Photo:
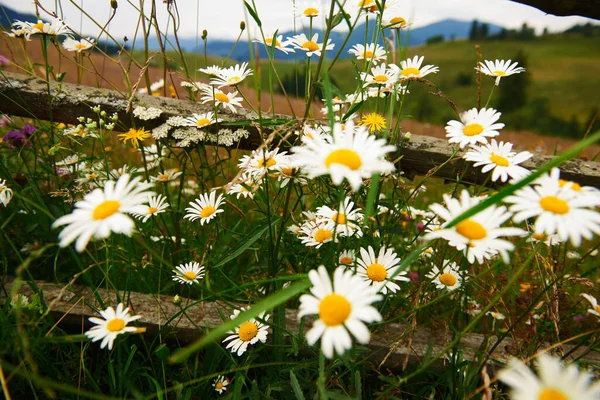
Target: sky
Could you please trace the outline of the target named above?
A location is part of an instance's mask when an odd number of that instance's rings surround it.
[[[548,15],[534,8],[506,0],[394,0],[395,4],[390,7],[418,27],[449,18],[469,21],[476,19],[510,28],[518,28],[525,22],[540,32],[546,27],[551,31],[561,31],[577,23],[584,23],[592,20],[580,17],[559,17]],[[243,0],[178,0],[177,4],[181,22],[179,33],[180,37],[197,37],[206,28],[210,38],[235,39],[239,33],[239,21],[250,19],[248,23],[251,33],[256,32],[256,24],[246,15]],[[99,25],[104,25],[111,13],[110,0],[38,0],[47,11],[55,11],[55,3],[59,4],[62,10],[57,13],[76,31],[88,36],[96,36],[100,31]],[[276,30],[281,32],[294,29],[293,0],[254,0],[266,34],[270,34]],[[116,15],[107,29],[113,36],[120,39],[124,36],[133,39],[139,15],[139,0],[117,0],[118,6]],[[35,13],[34,0],[0,0],[0,5],[5,5],[18,11]],[[161,0],[156,0],[158,24],[163,31],[169,19],[165,6]],[[319,3],[318,0],[301,1],[294,2],[299,5]],[[152,0],[144,0],[145,10],[149,13]],[[95,21],[85,16],[79,8],[85,10]],[[306,20],[297,19],[296,24],[304,24]],[[347,0],[347,4],[354,4],[358,0]],[[45,15],[44,11],[40,11],[43,20]]]

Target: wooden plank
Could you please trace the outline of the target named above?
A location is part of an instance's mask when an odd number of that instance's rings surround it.
[[[126,112],[129,100],[125,94],[114,90],[95,88],[66,83],[51,82],[52,99],[51,108],[46,82],[40,79],[20,74],[4,72],[0,84],[0,113],[44,120],[50,120],[50,108],[54,121],[77,124],[77,117],[95,118],[92,107],[99,106],[109,114],[117,113],[123,130],[131,127],[134,121],[132,114]],[[417,175],[425,175],[435,170],[435,176],[453,180],[460,176],[462,180],[477,183],[483,183],[487,175],[482,173],[460,157],[461,151],[455,154],[453,148],[446,140],[437,138],[413,134],[408,142],[398,143],[399,151],[395,158],[403,157],[397,166],[410,177]],[[135,126],[151,129],[163,123],[171,116],[188,116],[192,114],[211,111],[212,107],[191,101],[144,95],[137,95],[133,102],[134,106],[154,107],[162,109],[163,113],[158,119],[151,121],[135,120]],[[249,138],[241,141],[237,147],[243,149],[256,149],[273,131],[267,127],[260,129],[257,115],[249,110],[241,109],[238,114],[223,112],[219,115],[226,122],[254,121],[250,125],[243,127],[250,132]],[[578,159],[567,161],[561,168],[562,178],[575,181],[582,185],[600,187],[600,163]],[[548,161],[553,157],[537,155],[521,165],[533,170]],[[277,115],[278,118],[291,120],[288,116]],[[219,127],[215,125],[210,127],[214,133]],[[289,147],[290,143],[283,143],[282,148]],[[452,162],[445,163],[454,155]]]
[[[137,323],[147,328],[146,335],[152,340],[160,330],[164,341],[174,338],[183,345],[198,339],[205,329],[217,326],[222,323],[218,310],[228,317],[232,309],[222,302],[200,302],[187,298],[181,298],[181,303],[190,319],[180,315],[180,307],[174,304],[171,296],[129,292],[127,298],[134,314],[143,316]],[[437,356],[453,339],[450,331],[433,327],[418,327],[413,331],[405,324],[391,323],[374,330],[372,336],[367,356],[381,367],[396,369],[400,368],[408,357],[410,363],[420,362],[426,354]],[[55,318],[59,320],[65,330],[75,333],[82,333],[82,321],[87,329],[92,326],[86,320],[92,316],[98,316],[97,310],[102,308],[97,302],[91,288],[81,285],[66,286],[42,281],[34,281],[38,288],[43,291],[45,303],[50,307]],[[488,338],[490,344],[495,344],[497,340],[496,336],[488,337],[482,334],[468,333],[462,339],[459,346],[467,360],[476,360],[481,353],[482,346]],[[518,345],[512,338],[505,338],[495,349],[489,358],[496,361],[507,362]],[[600,363],[600,353],[583,347],[574,350],[570,357],[581,357],[588,362]],[[296,335],[299,331],[299,321],[297,317],[297,310],[286,309],[286,329]],[[99,288],[96,293],[109,305],[116,306],[117,302],[115,293]],[[22,282],[14,292],[29,296],[34,295],[31,287]],[[16,281],[11,280],[5,283],[6,291],[10,294]],[[572,350],[573,346],[565,345],[561,348],[566,353]],[[312,325],[312,319],[307,317],[306,330]],[[445,360],[439,359],[435,365],[443,365]],[[163,325],[176,316],[167,328]],[[540,343],[540,349],[547,348],[548,344]]]

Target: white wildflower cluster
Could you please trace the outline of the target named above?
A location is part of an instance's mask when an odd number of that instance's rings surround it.
[[[158,118],[162,113],[162,110],[154,107],[149,107],[147,108],[142,106],[138,106],[133,110],[133,115],[137,118],[143,120],[150,120]]]
[[[234,130],[225,128],[226,129],[221,129],[215,134],[208,132],[206,133],[205,140],[209,142],[217,144],[220,146],[225,146],[230,147],[235,145],[242,139],[247,139],[250,134],[247,130],[243,128],[239,128]]]

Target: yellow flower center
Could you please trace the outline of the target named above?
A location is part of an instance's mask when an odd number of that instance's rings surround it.
[[[165,173],[166,174],[162,174],[158,176],[158,179],[162,181],[170,180],[169,179],[169,174]]]
[[[492,75],[497,76],[501,76],[499,77],[506,75],[505,71],[497,70],[493,72],[492,71]]]
[[[600,305],[598,305],[595,307],[595,311],[599,313],[600,313]]]
[[[269,168],[273,166],[277,163],[275,159],[273,158],[269,158],[266,160],[266,164],[267,168]],[[258,160],[258,167],[260,168],[264,168],[265,166],[265,158]]]
[[[345,166],[352,170],[356,170],[360,168],[362,164],[362,161],[358,153],[353,150],[349,149],[338,149],[333,151],[329,154],[325,160],[325,166],[329,167],[333,164],[340,164]]]
[[[411,67],[407,67],[409,68],[404,68],[401,72],[403,76],[407,77],[413,75],[418,75],[420,74],[420,70],[417,68]]]
[[[32,25],[32,28],[36,29],[40,31],[43,31],[44,25],[45,24],[41,21],[37,22],[36,24]]]
[[[441,275],[439,279],[441,283],[447,286],[451,287],[455,285],[457,281],[453,274],[447,273],[445,273]]]
[[[319,49],[319,47],[317,43],[310,41],[306,41],[302,46],[302,48],[310,52],[311,52],[315,51]]]
[[[199,127],[203,127],[208,125],[211,123],[210,119],[204,117],[197,120],[196,125]]]
[[[344,265],[349,265],[353,263],[353,261],[351,257],[345,256],[340,259],[340,263]]]
[[[258,326],[253,322],[248,321],[248,322],[243,323],[240,327],[238,333],[239,338],[243,341],[246,342],[250,341],[254,338],[255,338],[258,332]]]
[[[565,214],[569,212],[570,208],[567,202],[555,196],[544,196],[540,201],[540,206],[546,211],[551,212],[555,214]]]
[[[373,52],[371,51],[366,50],[364,53],[364,57],[365,59],[369,59],[373,57]]]
[[[184,274],[183,273],[183,278],[189,281],[195,280],[197,276],[197,274],[196,273],[192,271],[189,271]]]
[[[217,382],[215,386],[215,387],[217,390],[221,390],[223,387],[223,383],[221,382]]]
[[[566,180],[560,179],[559,178],[559,183],[560,187],[563,187],[568,184],[571,184],[570,188],[575,191],[579,191],[578,192],[582,190],[581,186],[578,183]]]
[[[352,307],[349,301],[343,296],[335,293],[331,293],[322,299],[319,305],[319,317],[324,324],[328,326],[337,326],[344,323],[351,313]]]
[[[98,205],[94,210],[92,216],[93,220],[103,220],[111,216],[119,211],[120,206],[120,202],[115,200],[106,200]]]
[[[235,84],[240,82],[241,81],[241,77],[237,76],[233,76],[229,78],[228,77],[227,82],[230,84]]]
[[[497,165],[499,166],[508,167],[509,165],[509,160],[506,158],[502,156],[492,153],[490,160],[491,161]]]
[[[273,39],[271,38],[266,38],[265,41],[266,45],[270,47],[271,47],[273,43]],[[275,46],[278,47],[282,46],[281,45],[280,41],[276,40],[275,42]]]
[[[364,7],[371,6],[374,1],[375,0],[359,0],[358,5],[360,7]]]
[[[533,238],[537,240],[541,240],[545,239],[545,234],[543,233],[537,233],[533,235]]]
[[[462,221],[456,225],[456,231],[463,236],[471,240],[480,240],[486,237],[487,235],[486,229],[479,223],[470,219],[467,219]]]
[[[478,135],[484,131],[484,130],[483,126],[477,123],[471,123],[473,124],[466,125],[463,129],[463,131],[464,135],[469,136],[474,136]]]
[[[303,14],[308,17],[313,17],[318,16],[319,12],[319,10],[315,8],[311,7],[309,7],[304,10]]]
[[[538,400],[569,400],[569,398],[560,391],[553,389],[547,388],[549,389],[545,389],[538,395]]]
[[[229,98],[226,94],[219,92],[217,93],[215,93],[215,99],[223,103],[228,103],[230,102]]]
[[[111,332],[117,332],[122,330],[125,326],[125,321],[119,318],[115,318],[111,320],[106,324],[106,329]]]
[[[366,271],[367,275],[371,280],[376,282],[380,282],[384,281],[387,276],[387,271],[384,266],[376,262],[370,265],[369,266]]]
[[[373,78],[376,82],[380,83],[384,83],[388,81],[389,77],[385,75],[381,74],[383,75],[377,75]]]
[[[325,229],[320,229],[315,233],[314,238],[314,240],[320,243],[322,243],[326,241],[326,240],[330,240],[333,236],[333,232],[331,230]]]
[[[390,24],[393,25],[400,25],[400,27],[404,27],[406,25],[406,21],[404,18],[400,17],[395,17],[390,20]]]
[[[215,213],[216,209],[212,206],[208,205],[201,210],[200,215],[202,218],[206,218],[210,216]]]
[[[158,210],[158,208],[154,207],[149,207],[148,210],[148,214],[153,214],[157,212]]]
[[[289,176],[289,177],[293,176],[293,168],[291,167],[283,167],[281,171],[283,175]]]
[[[338,224],[345,224],[346,222],[346,218],[345,214],[337,213],[336,213],[332,216],[332,220]]]
[[[77,43],[75,46],[76,49],[86,49],[87,47],[87,45],[82,43]]]

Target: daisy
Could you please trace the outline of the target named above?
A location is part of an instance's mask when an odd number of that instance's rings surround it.
[[[370,73],[363,72],[360,74],[362,82],[364,82],[363,87],[366,87],[370,85],[375,85],[384,86],[391,85],[395,84],[398,79],[398,67],[392,63],[388,68],[385,62],[380,65],[372,67]]]
[[[536,216],[534,234],[542,234],[549,235],[558,234],[562,241],[566,242],[569,238],[574,247],[581,246],[582,238],[591,239],[594,233],[600,235],[600,214],[594,208],[600,205],[600,197],[588,195],[574,190],[570,184],[561,186],[560,179],[560,170],[556,168],[536,181],[530,186],[520,189],[513,195],[507,197],[504,201],[511,204],[510,210],[515,213],[513,220],[518,223]]]
[[[315,221],[309,221],[302,225],[300,228],[299,238],[304,245],[311,247],[319,248],[324,244],[334,240],[335,227],[326,220],[318,219]]]
[[[235,86],[239,84],[248,76],[253,74],[252,69],[248,68],[248,63],[244,62],[242,65],[237,64],[234,66],[224,69],[220,70],[217,76],[210,80],[210,84],[218,86],[220,88],[224,86]]]
[[[416,56],[412,59],[408,59],[401,62],[401,67],[399,73],[401,81],[402,80],[418,78],[422,78],[427,75],[431,73],[435,73],[439,72],[439,67],[431,65],[427,65],[421,68],[421,64],[422,64],[424,60],[424,56]]]
[[[357,191],[360,187],[363,179],[367,179],[378,173],[391,173],[395,168],[393,164],[385,159],[386,154],[396,150],[395,146],[386,144],[386,141],[369,134],[366,127],[361,126],[355,127],[353,121],[349,121],[344,125],[338,123],[334,124],[332,136],[316,137],[310,141],[305,141],[303,146],[292,147],[292,165],[300,168],[311,178],[318,176],[329,174],[335,185],[340,185],[344,179],[348,180],[353,190]]]
[[[294,15],[297,17],[302,17],[313,18],[319,16],[323,11],[321,3],[316,2],[303,2],[303,4],[296,4],[294,8]]]
[[[484,74],[489,76],[496,77],[495,84],[497,86],[499,85],[501,78],[515,74],[517,74],[525,71],[525,68],[521,67],[517,67],[518,62],[511,63],[512,60],[504,61],[506,60],[497,60],[494,62],[487,60],[483,62],[479,62],[479,65],[475,69],[480,72]]]
[[[463,190],[459,199],[455,199],[446,194],[442,195],[447,208],[439,204],[434,204],[429,207],[440,218],[446,221],[442,224],[440,229],[426,234],[424,239],[429,240],[437,238],[442,238],[448,241],[449,245],[463,251],[469,262],[473,263],[475,259],[481,264],[486,259],[490,259],[499,253],[507,264],[509,259],[508,252],[514,250],[514,244],[498,237],[505,236],[522,236],[526,232],[518,228],[510,227],[500,227],[503,223],[511,218],[512,214],[503,206],[491,206],[469,218],[463,220],[452,227],[447,229],[446,225],[461,214],[481,202],[481,198],[471,198],[467,190]]]
[[[384,28],[395,29],[403,29],[407,28],[412,24],[410,24],[401,16],[395,16],[391,17],[385,16],[382,20],[382,25]]]
[[[13,196],[13,191],[6,185],[6,181],[2,179],[0,179],[0,203],[1,203],[6,207],[10,202]]]
[[[340,203],[337,211],[327,206],[322,206],[317,208],[316,215],[322,218],[331,225],[331,229],[333,229],[341,236],[353,236],[362,237],[362,230],[359,228],[364,218],[360,208],[354,209],[354,203],[350,197],[346,197],[343,203]]]
[[[372,43],[366,46],[359,44],[355,44],[348,52],[356,57],[357,60],[362,60],[371,61],[375,66],[378,62],[386,60],[386,52],[384,48],[378,44]]]
[[[243,174],[240,182],[232,185],[226,193],[231,195],[235,194],[237,199],[239,199],[241,195],[245,198],[253,198],[255,190],[261,185],[256,182],[252,176],[247,174]]]
[[[201,226],[202,225],[211,221],[219,213],[225,212],[219,208],[224,201],[224,197],[221,193],[216,199],[216,191],[211,191],[210,194],[201,194],[198,199],[189,203],[190,207],[186,208],[187,213],[183,218],[192,221],[200,219]]]
[[[208,66],[205,68],[199,68],[198,71],[206,74],[210,76],[211,77],[215,77],[219,76],[223,69],[217,65],[211,65],[213,66]]]
[[[407,271],[401,271],[397,273],[401,261],[392,248],[382,247],[379,251],[377,257],[373,249],[370,245],[368,249],[360,248],[360,257],[357,261],[357,275],[370,285],[374,287],[383,294],[387,294],[389,292],[395,293],[401,288],[393,281],[411,281],[407,276]]]
[[[146,182],[141,182],[140,176],[131,180],[127,174],[120,177],[116,183],[111,180],[105,182],[104,189],[95,189],[86,195],[83,200],[76,203],[73,213],[60,217],[54,222],[53,227],[68,225],[59,233],[60,247],[65,247],[76,240],[75,248],[79,252],[83,251],[92,237],[104,239],[110,236],[111,232],[122,233],[130,236],[135,226],[134,222],[126,213],[140,213],[146,207],[142,205],[153,192],[147,191],[154,185]]]
[[[218,89],[209,86],[201,88],[202,94],[201,100],[203,104],[209,103],[213,103],[216,107],[220,106],[224,109],[226,109],[234,113],[237,113],[236,107],[241,108],[242,97],[237,96],[239,92],[226,93]]]
[[[432,283],[436,285],[437,289],[446,289],[450,291],[453,291],[461,287],[462,279],[459,273],[459,268],[455,262],[451,262],[448,260],[444,260],[444,268],[440,271],[437,266],[434,266],[432,270],[425,276],[432,279]]]
[[[527,151],[517,153],[512,151],[513,144],[508,142],[507,143],[501,142],[498,144],[495,139],[491,139],[491,143],[480,146],[471,145],[471,149],[463,157],[465,160],[475,162],[474,167],[483,166],[482,170],[483,174],[492,171],[492,181],[496,181],[499,179],[503,182],[507,181],[509,176],[515,180],[520,180],[531,172],[525,168],[517,165],[533,157],[533,154]]]
[[[132,213],[133,216],[139,219],[144,223],[151,217],[166,211],[169,206],[167,202],[167,198],[162,195],[156,196],[148,196],[148,205],[144,211],[139,213]]]
[[[283,52],[287,54],[290,52],[294,52],[296,51],[292,48],[287,47],[291,44],[289,41],[283,41],[283,35],[278,35],[275,39],[275,43],[273,43],[274,39],[273,40],[274,35],[265,35],[265,40],[258,38],[253,40],[253,42],[258,43],[263,43],[267,49],[267,50],[271,49],[274,44],[274,48]]]
[[[152,176],[150,178],[152,182],[170,182],[175,180],[183,173],[175,169],[168,169],[170,170],[163,171],[159,173],[156,177]]]
[[[225,377],[221,375],[219,375],[214,381],[212,385],[215,389],[215,391],[219,394],[221,394],[227,390],[227,387],[229,383],[229,380]]]
[[[74,51],[80,53],[91,48],[94,44],[94,39],[90,38],[83,38],[79,40],[75,40],[69,37],[63,42],[63,47],[68,51]]]
[[[324,50],[332,50],[335,45],[331,41],[331,39],[328,39],[327,44],[322,43],[318,43],[318,33],[315,33],[310,40],[307,37],[303,32],[302,34],[294,36],[288,40],[295,48],[306,52],[307,57],[310,57],[314,54],[321,58],[321,52],[324,48]]]
[[[351,267],[355,265],[356,256],[355,251],[356,250],[343,250],[340,254],[338,259],[339,263],[340,266]]]
[[[445,128],[447,133],[445,137],[449,138],[449,143],[458,143],[462,150],[468,145],[472,145],[477,143],[486,144],[487,139],[499,135],[498,130],[504,127],[504,123],[496,123],[502,114],[491,108],[488,109],[484,108],[478,111],[476,107],[460,114],[461,121],[450,120]]]
[[[183,284],[187,284],[191,285],[194,283],[198,283],[204,276],[205,268],[197,262],[190,262],[188,263],[179,265],[174,272],[175,273],[172,278],[174,282],[175,281]]]
[[[380,131],[386,127],[386,119],[381,115],[377,113],[370,113],[364,115],[361,120],[360,123],[361,126],[366,126],[371,133],[375,131]]]
[[[289,166],[289,157],[286,151],[279,153],[279,148],[275,148],[275,149],[268,151],[261,149],[253,151],[250,155],[245,155],[239,160],[238,167],[244,170],[245,174],[247,174],[257,178],[263,175],[268,171],[276,171],[281,169],[285,165]]]
[[[506,369],[499,371],[498,379],[511,388],[511,398],[515,400],[594,400],[600,398],[600,382],[592,383],[593,375],[586,371],[579,371],[576,365],[570,365],[563,367],[559,358],[543,353],[537,357],[537,369],[539,373],[539,377],[520,360],[512,359]]]
[[[160,96],[160,94],[159,90],[163,88],[165,83],[163,79],[158,80],[160,81],[154,82],[150,85],[150,92],[152,96],[156,97]],[[148,89],[146,88],[142,88],[137,91],[137,93],[142,94],[148,94]]]
[[[268,322],[270,316],[263,312],[258,316],[258,320],[253,318],[243,323],[233,331],[227,332],[231,334],[223,340],[223,343],[230,341],[225,348],[230,349],[232,353],[237,353],[237,356],[241,356],[246,351],[248,346],[256,344],[259,341],[265,344],[267,337],[269,327],[260,321]],[[231,320],[236,319],[240,312],[248,310],[249,307],[243,307],[239,310],[236,309],[230,317]]]
[[[587,310],[587,312],[594,315],[598,317],[600,317],[600,307],[596,298],[590,295],[586,294],[581,294],[581,296],[585,298],[591,305],[591,308]]]
[[[27,40],[30,40],[30,36],[34,34],[38,34],[54,36],[66,35],[70,35],[70,28],[62,20],[58,18],[54,18],[51,22],[46,22],[39,20],[35,23],[17,21],[12,25],[19,29],[23,29],[26,31],[25,36]]]
[[[490,316],[496,320],[505,320],[506,318],[507,317],[503,314],[498,312],[491,311],[489,311],[485,314],[489,316]]]
[[[206,113],[196,113],[192,114],[192,116],[184,118],[182,122],[182,126],[191,126],[196,127],[200,129],[219,122],[222,122],[222,119],[216,117],[213,112],[208,112]]]
[[[119,334],[126,333],[135,333],[144,332],[145,328],[139,328],[126,325],[142,317],[129,315],[129,307],[125,308],[123,304],[119,303],[115,311],[112,307],[108,307],[105,311],[99,311],[102,318],[90,317],[88,321],[97,324],[84,334],[94,342],[102,340],[100,347],[103,349],[108,345],[108,349],[112,350],[115,339]]]
[[[300,297],[300,305],[298,318],[308,315],[318,314],[319,318],[314,322],[313,326],[306,334],[308,344],[313,346],[321,337],[321,348],[325,357],[330,358],[334,357],[334,352],[341,355],[352,347],[352,341],[349,331],[362,344],[367,344],[370,340],[370,333],[365,324],[382,320],[380,313],[371,304],[382,299],[382,296],[377,293],[377,288],[369,285],[351,271],[340,265],[334,272],[333,285],[325,267],[321,266],[316,270],[311,270],[308,275],[312,285],[311,294],[305,294]]]

